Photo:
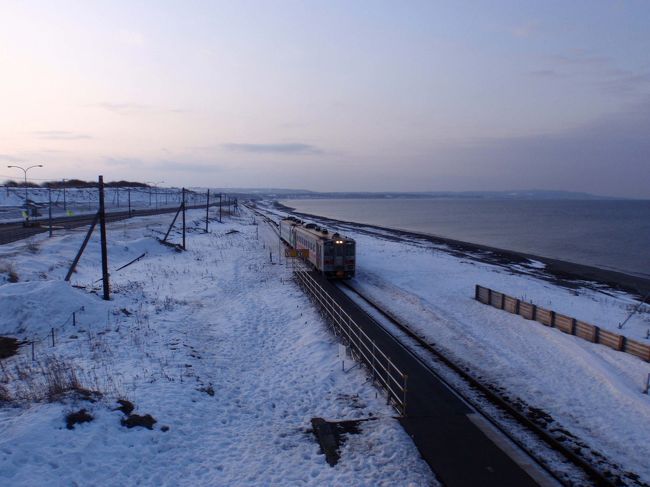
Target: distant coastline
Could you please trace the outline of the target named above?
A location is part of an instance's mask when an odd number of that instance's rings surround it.
[[[467,252],[486,255],[484,260],[491,262],[506,263],[514,265],[533,260],[545,264],[544,272],[551,275],[562,284],[571,287],[577,287],[581,284],[577,281],[588,281],[632,294],[642,299],[650,294],[650,279],[617,271],[547,257],[474,243],[415,231],[357,222],[335,219],[318,215],[301,212],[276,200],[272,204],[279,210],[291,213],[302,218],[318,220],[327,224],[341,224],[360,229],[367,228],[392,232],[402,237],[422,239],[438,244],[447,245],[452,251]],[[489,259],[487,254],[492,254]]]

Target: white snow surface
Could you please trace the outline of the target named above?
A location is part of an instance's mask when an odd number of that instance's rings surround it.
[[[328,228],[354,238],[357,243],[357,273],[351,284],[390,311],[413,330],[444,351],[456,361],[467,366],[475,377],[502,388],[509,396],[519,397],[529,405],[549,413],[556,421],[553,426],[568,431],[622,469],[640,476],[642,482],[650,483],[650,396],[643,391],[650,372],[650,364],[630,355],[568,335],[535,322],[474,301],[474,287],[478,284],[591,323],[645,343],[650,343],[650,305],[640,305],[637,297],[606,288],[596,289],[581,287],[570,289],[537,277],[519,266],[504,266],[485,263],[469,255],[465,258],[450,254],[444,246],[420,239],[397,238],[392,230],[342,224]],[[286,214],[280,210],[265,208],[277,220]],[[622,329],[617,328],[638,305],[638,312],[632,316]],[[528,267],[543,269],[543,264],[532,260]]]
[[[515,296],[524,297],[538,304],[619,332],[617,326],[637,302],[630,296],[620,293],[613,295],[587,289],[570,290],[530,276],[511,272],[506,268],[454,256],[432,245],[392,241],[346,230],[345,234],[357,239],[357,275],[352,284],[394,313],[414,330],[449,353],[456,360],[469,366],[474,374],[550,414],[561,426],[603,454],[611,461],[639,475],[646,482],[650,481],[650,447],[647,440],[650,435],[650,397],[642,392],[650,365],[636,357],[594,344],[483,304],[474,300],[474,287],[477,283]],[[627,322],[622,332],[645,342],[646,331],[650,324],[649,314],[647,310]]]
[[[62,281],[86,229],[79,229],[49,239],[44,235],[0,247],[0,334],[35,341],[36,362],[32,362],[30,346],[22,346],[18,355],[1,361],[0,387],[15,399],[0,408],[0,485],[14,486],[243,485],[385,485],[410,486],[435,485],[435,479],[381,395],[370,384],[363,368],[342,372],[336,342],[315,308],[291,280],[288,267],[269,263],[268,248],[277,249],[277,239],[267,226],[259,226],[259,241],[249,216],[213,224],[209,234],[193,229],[187,239],[188,251],[179,253],[158,243],[153,237],[165,229],[172,217],[163,215],[110,224],[108,235],[112,290],[112,301],[101,300],[98,234],[94,235],[73,277],[71,285]],[[54,402],[28,400],[26,396],[38,394],[44,380],[39,368],[55,358],[65,363],[87,388],[101,391],[104,397],[93,403],[72,394]],[[377,418],[363,423],[360,435],[349,435],[341,450],[341,461],[330,468],[309,429],[313,416],[333,420]],[[157,421],[152,430],[121,427],[122,412],[114,410],[117,397],[133,401],[136,414],[151,414]],[[95,419],[66,430],[65,414],[85,407]],[[202,211],[190,212],[190,226],[202,227]],[[146,257],[119,272],[113,270],[145,252]],[[18,274],[18,283],[8,282],[9,269]],[[51,347],[51,329],[55,329],[55,347]],[[76,327],[69,317],[77,310]],[[27,371],[33,380],[23,379]]]

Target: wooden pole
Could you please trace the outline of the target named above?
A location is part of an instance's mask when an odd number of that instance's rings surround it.
[[[185,251],[186,247],[186,225],[185,204],[185,188],[182,188],[182,233],[182,247]]]
[[[99,214],[100,230],[101,248],[102,270],[103,292],[103,300],[110,300],[110,287],[108,269],[107,239],[106,230],[105,206],[104,195],[104,185],[103,176],[99,175]]]
[[[206,215],[205,228],[205,232],[208,233],[209,217],[209,205],[210,195],[210,191],[208,188],[206,196]]]
[[[49,237],[51,238],[53,234],[52,223],[52,205],[51,188],[48,188],[49,207],[48,212],[48,219],[49,233]]]
[[[64,280],[69,281],[81,257],[95,227],[98,221],[99,217],[99,211],[95,216],[84,239],[83,243],[73,261]]]

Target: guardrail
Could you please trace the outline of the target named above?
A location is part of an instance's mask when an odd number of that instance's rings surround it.
[[[650,363],[650,345],[642,343],[582,321],[532,304],[476,284],[475,291],[475,299],[480,302],[522,317],[528,320],[536,321],[546,326],[553,327],[563,332],[591,342],[603,345],[613,349],[633,355],[645,361]]]
[[[403,373],[363,330],[323,288],[306,270],[295,270],[294,275],[300,286],[319,303],[329,319],[335,334],[340,337],[349,348],[353,357],[368,368],[374,381],[386,391],[388,400],[400,415],[405,416],[406,412],[407,375]]]

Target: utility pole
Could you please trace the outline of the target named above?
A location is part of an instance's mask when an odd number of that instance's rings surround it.
[[[48,213],[49,233],[49,237],[51,238],[53,233],[52,224],[52,204],[51,187],[49,187],[48,190],[48,198],[49,202]]]
[[[219,222],[222,223],[222,193],[220,193],[219,196]]]
[[[208,233],[209,211],[210,189],[207,190],[206,199],[206,217],[205,228],[205,232]]]
[[[66,194],[66,179],[63,179],[63,205],[64,211],[67,214]]]
[[[99,215],[100,229],[101,247],[102,269],[103,291],[103,300],[110,300],[110,287],[108,271],[108,261],[107,248],[106,227],[104,192],[104,185],[103,176],[99,175]]]
[[[183,250],[186,250],[186,229],[185,200],[185,188],[182,188],[182,225],[183,229],[182,238],[182,246]]]

